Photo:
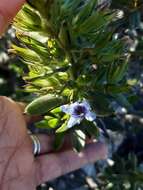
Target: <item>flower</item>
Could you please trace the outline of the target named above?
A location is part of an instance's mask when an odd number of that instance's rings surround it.
[[[91,108],[89,104],[85,99],[84,101],[80,102],[76,102],[74,103],[61,106],[62,111],[65,113],[70,115],[71,116],[67,124],[67,127],[70,128],[77,124],[81,124],[79,123],[84,119],[88,120],[89,121],[94,121],[96,119],[96,115],[95,113],[91,111]]]

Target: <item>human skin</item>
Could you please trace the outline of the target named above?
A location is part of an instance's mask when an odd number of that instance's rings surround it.
[[[24,4],[25,0],[0,0],[0,35],[4,32],[8,25],[12,20],[19,10],[23,4]]]
[[[69,172],[79,168],[88,163],[94,162],[100,159],[104,159],[107,154],[107,149],[104,144],[99,142],[87,144],[85,149],[81,153],[77,153],[70,149],[62,149],[62,151],[56,152],[52,152],[52,146],[53,138],[45,135],[37,135],[41,143],[41,155],[34,157],[32,147],[32,142],[27,131],[27,123],[34,118],[25,117],[21,108],[17,103],[6,97],[0,97],[0,190],[12,190],[10,189],[18,190],[33,190],[40,184],[65,174]]]
[[[69,147],[64,148],[58,152],[53,152],[52,147],[52,143],[55,137],[51,137],[44,135],[37,135],[40,141],[41,145],[41,153],[38,157],[34,157],[33,152],[32,142],[27,130],[27,123],[34,122],[35,118],[26,117],[23,113],[23,109],[21,105],[17,103],[6,97],[0,96],[0,190],[35,190],[38,185],[44,182],[55,178],[77,169],[90,162],[94,162],[98,160],[106,158],[107,152],[107,148],[105,144],[98,142],[94,143],[92,142],[87,144],[84,150],[80,154],[76,153]],[[6,28],[23,4],[25,0],[0,0],[0,35],[4,32]]]

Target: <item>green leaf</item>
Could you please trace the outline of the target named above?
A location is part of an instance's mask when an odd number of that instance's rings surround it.
[[[12,46],[12,47],[14,50],[15,51],[19,54],[19,56],[23,58],[25,62],[26,61],[28,63],[33,63],[38,62],[36,63],[41,63],[42,60],[41,59],[39,55],[35,52],[34,51],[27,48],[17,47],[19,46],[13,45]]]
[[[101,27],[105,26],[105,25],[107,22],[105,15],[100,14],[102,13],[97,12],[95,13],[89,17],[89,18],[85,20],[85,22],[80,25],[78,31],[79,34],[87,34],[89,32],[93,32],[91,31],[95,32],[99,30],[100,28],[101,30]]]
[[[92,94],[87,97],[87,98],[89,101],[92,108],[95,112],[97,115],[98,116],[107,116],[112,114],[113,112],[113,111],[110,107],[110,100],[109,100],[107,95],[100,93],[92,93]]]
[[[73,133],[71,139],[72,137],[72,142],[74,149],[78,152],[79,152],[85,147],[86,139],[86,135],[80,130],[75,130]]]
[[[116,94],[118,95],[114,96],[115,99],[118,103],[120,105],[127,108],[128,110],[132,110],[132,106],[125,95],[121,94]]]
[[[68,34],[67,24],[65,22],[61,24],[61,26],[58,37],[59,37],[61,43],[64,48],[68,48],[69,43]]]
[[[27,33],[17,32],[16,35],[19,40],[27,47],[32,51],[33,51],[38,54],[40,58],[44,60],[47,59],[49,60],[50,52],[49,48],[48,48],[46,43],[47,41],[48,40],[43,38],[45,37],[43,37],[35,34],[35,37],[33,33],[33,37],[32,34]]]
[[[93,137],[97,139],[98,139],[100,133],[99,132],[99,128],[95,125],[95,121],[94,123],[86,120],[84,120],[83,125],[87,134],[89,137]]]
[[[39,115],[44,114],[53,109],[60,106],[61,104],[62,106],[63,100],[59,97],[57,97],[53,95],[49,94],[47,95],[46,95],[36,99],[33,101],[26,107],[25,112],[26,113],[28,113],[30,115]]]
[[[56,133],[62,133],[66,131],[67,129],[68,131],[67,122],[68,124],[68,120],[66,120],[62,125],[61,127],[56,130]]]
[[[56,88],[60,88],[61,85],[59,81],[56,77],[48,77],[44,76],[46,77],[38,77],[34,79],[35,78],[31,79],[30,83],[31,81],[34,86],[42,87],[40,88],[45,87],[49,87],[50,88],[51,86],[51,89],[54,88],[52,89]]]
[[[54,118],[50,116],[47,116],[45,117],[48,123],[49,128],[56,128],[58,126],[59,120],[58,118]]]
[[[56,108],[51,111],[51,113],[56,114],[61,112],[61,108],[59,107]]]
[[[63,132],[64,133],[59,133],[55,135],[54,145],[54,149],[57,150],[59,150],[62,146],[64,142],[65,137],[65,133]]]
[[[86,1],[85,3],[79,12],[73,20],[73,23],[72,23],[75,28],[80,26],[81,23],[83,23],[83,21],[87,19],[91,14],[93,10],[94,9],[97,2],[97,0],[89,0],[88,3]]]
[[[46,116],[45,119],[39,122],[35,122],[37,123],[35,124],[37,128],[48,129],[53,129],[57,127],[59,122],[59,119],[58,118],[54,118],[49,116]]]
[[[48,121],[47,120],[43,120],[41,121],[36,123],[35,125],[37,128],[44,129],[49,129]]]
[[[17,28],[21,29],[19,30],[30,31],[40,31],[42,28],[42,24],[40,16],[37,12],[33,10],[30,6],[26,4],[27,5],[24,5],[23,9],[19,12],[15,18],[14,26]]]
[[[125,75],[128,67],[128,61],[127,60],[123,62],[118,64],[119,65],[115,65],[111,67],[108,75],[108,79],[110,83],[115,83],[115,84],[121,81]]]
[[[132,89],[131,88],[130,86],[125,84],[126,85],[107,85],[106,88],[106,92],[110,94],[116,94],[128,92]]]

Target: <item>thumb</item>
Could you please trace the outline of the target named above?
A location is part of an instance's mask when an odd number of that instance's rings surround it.
[[[25,0],[0,0],[0,35],[2,34],[8,25],[12,20],[22,6],[24,4]]]

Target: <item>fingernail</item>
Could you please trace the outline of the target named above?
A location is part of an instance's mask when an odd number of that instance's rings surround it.
[[[4,18],[1,14],[0,17],[0,37],[4,31],[5,27],[5,23]]]

